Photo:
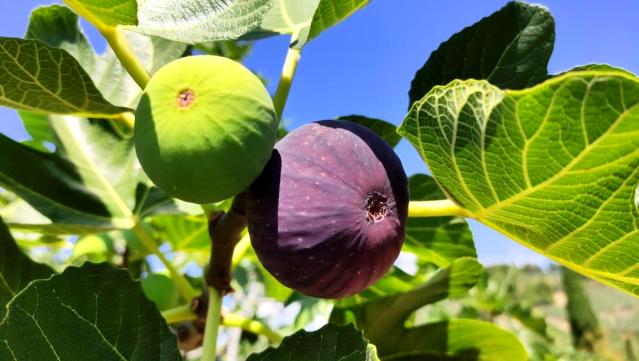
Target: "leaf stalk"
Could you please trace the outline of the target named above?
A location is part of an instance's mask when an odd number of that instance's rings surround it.
[[[436,200],[432,201],[410,201],[408,212],[409,217],[435,217],[448,216],[471,217],[471,215],[468,211],[449,200]]]
[[[119,28],[115,27],[98,27],[98,29],[106,40],[125,69],[142,89],[144,89],[150,80],[150,75],[131,49],[126,38]]]
[[[300,50],[289,47],[285,59],[277,89],[273,98],[273,102],[276,113],[278,119],[281,120],[293,80],[301,55]]]

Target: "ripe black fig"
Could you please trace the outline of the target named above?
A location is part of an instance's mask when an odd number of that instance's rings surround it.
[[[302,126],[289,134],[276,144],[272,157],[262,173],[250,188],[248,200],[247,215],[252,244],[259,258],[267,270],[283,284],[309,296],[325,298],[342,298],[362,291],[384,275],[398,256],[404,239],[409,197],[406,176],[400,161],[391,147],[369,129],[348,121],[321,121]]]

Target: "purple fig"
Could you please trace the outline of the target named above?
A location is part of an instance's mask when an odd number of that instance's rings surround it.
[[[386,273],[398,256],[404,239],[408,205],[408,192],[407,179],[400,161],[391,147],[369,129],[348,121],[322,121],[305,125],[290,133],[277,143],[270,160],[263,172],[250,188],[247,208],[248,226],[253,246],[264,267],[283,284],[309,296],[325,298],[341,298],[355,294],[365,289]]]

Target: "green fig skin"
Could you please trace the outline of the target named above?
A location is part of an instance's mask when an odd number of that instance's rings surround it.
[[[136,113],[134,132],[136,152],[141,165],[148,176],[156,185],[175,198],[194,203],[209,203],[221,201],[242,192],[257,178],[268,161],[276,139],[277,129],[277,119],[269,93],[258,78],[241,64],[223,57],[204,55],[182,58],[165,65],[152,78],[145,89]]]

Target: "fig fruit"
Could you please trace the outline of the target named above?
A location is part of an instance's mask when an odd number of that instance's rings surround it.
[[[145,89],[136,113],[134,135],[136,151],[143,169],[153,182],[173,197],[196,203],[208,203],[224,200],[246,189],[259,175],[269,159],[276,139],[277,121],[271,98],[260,80],[241,64],[223,57],[206,55],[181,58],[162,67],[152,78]]]
[[[289,134],[276,144],[270,161],[249,190],[247,205],[248,226],[253,246],[264,267],[283,284],[306,295],[323,298],[342,298],[362,291],[386,273],[398,256],[404,239],[409,197],[407,179],[400,160],[389,145],[367,128],[348,121],[321,121],[302,126]]]

